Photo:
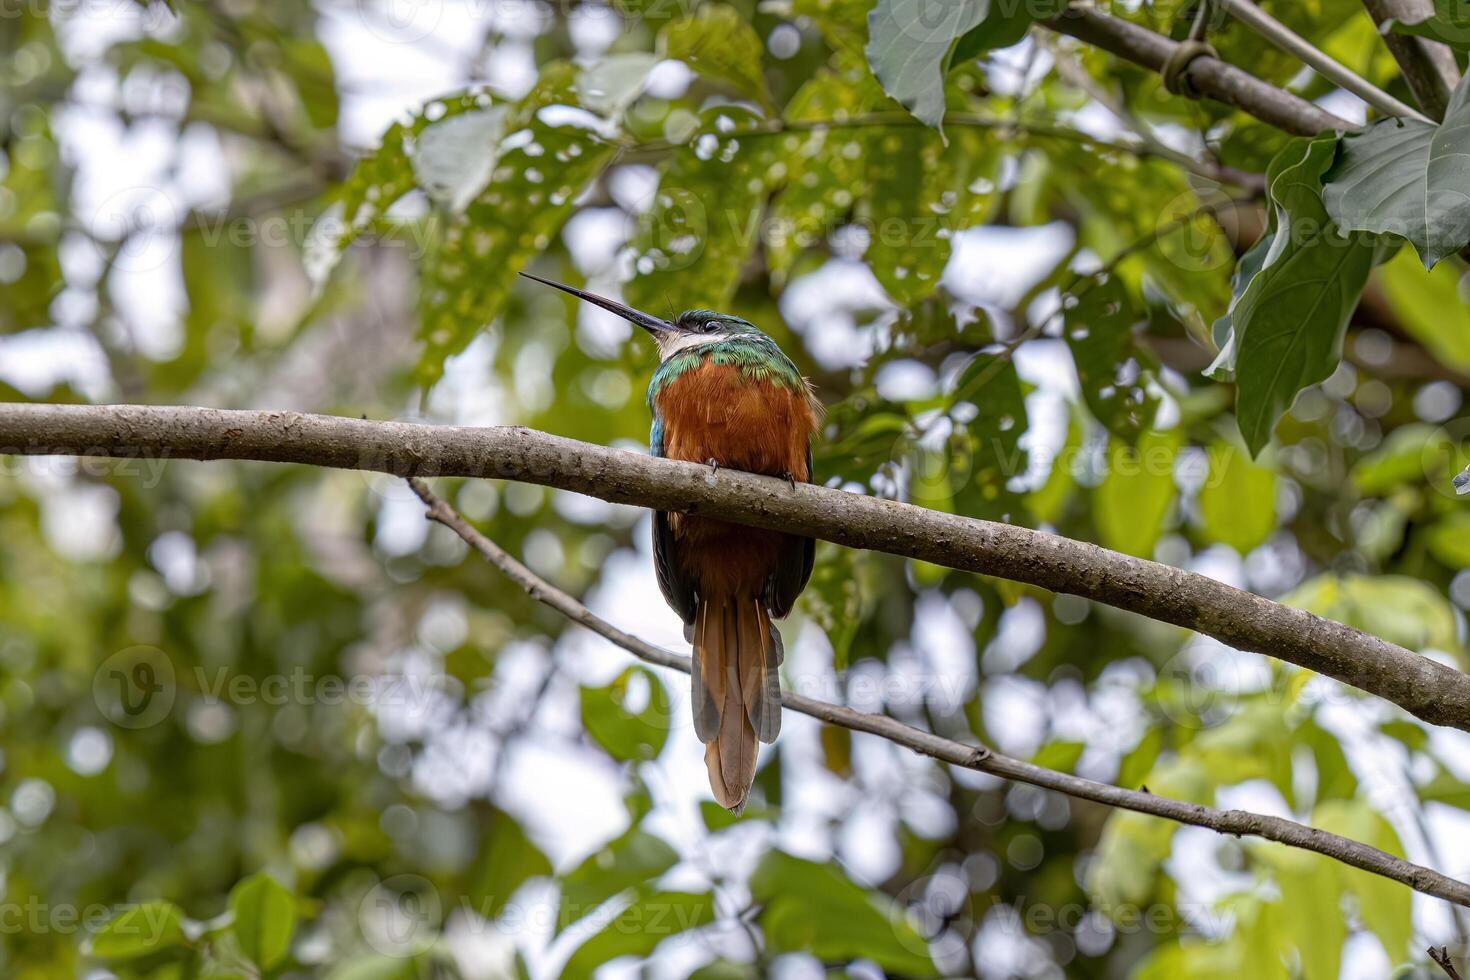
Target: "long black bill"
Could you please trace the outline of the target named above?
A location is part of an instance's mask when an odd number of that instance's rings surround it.
[[[519,272],[521,276],[563,291],[602,308],[644,328],[655,335],[677,329],[674,324],[647,314],[607,298],[567,285],[524,272]]]

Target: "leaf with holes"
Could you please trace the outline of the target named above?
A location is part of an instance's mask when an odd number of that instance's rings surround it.
[[[759,122],[759,116],[744,107],[724,105],[706,111],[698,134],[689,145],[677,149],[663,171],[651,207],[641,215],[633,244],[635,278],[626,285],[624,293],[627,303],[639,309],[665,309],[667,299],[675,296],[684,308],[726,309],[737,287],[741,270],[760,239],[763,200],[781,172],[778,142],[770,137],[726,135]]]
[[[990,134],[972,129],[956,131],[947,145],[938,133],[917,127],[876,127],[868,133],[869,144],[865,155],[870,187],[861,211],[870,239],[864,258],[886,291],[900,305],[911,306],[933,293],[951,256],[953,234],[985,220],[999,181],[1000,145]]]
[[[308,237],[306,267],[313,284],[318,287],[324,284],[342,253],[352,242],[382,222],[389,209],[419,184],[411,155],[426,131],[440,124],[448,124],[463,114],[489,111],[492,107],[492,97],[486,92],[469,91],[431,101],[407,123],[395,123],[385,133],[378,148],[358,161],[340,191],[337,202],[319,218]]]
[[[802,251],[821,247],[867,193],[869,174],[866,162],[868,139],[859,128],[817,126],[806,132],[792,132],[778,138],[787,173],[785,185],[773,200],[766,244],[768,266],[778,283],[783,282]],[[785,119],[793,124],[815,123],[859,115],[886,101],[882,91],[863,64],[838,70],[822,68],[796,92],[785,109]]]
[[[1150,387],[1151,373],[1147,357],[1134,341],[1133,330],[1144,319],[1135,309],[1125,284],[1116,276],[1106,276],[1082,288],[1074,304],[1063,309],[1064,333],[1075,363],[1084,400],[1095,418],[1120,439],[1131,442],[1152,425],[1160,398]]]
[[[682,61],[699,74],[724,83],[731,89],[769,109],[773,104],[762,70],[763,43],[748,19],[728,5],[715,3],[702,6],[696,14],[670,23],[659,33],[658,50],[665,58]]]
[[[1332,220],[1343,230],[1396,235],[1411,241],[1427,269],[1470,243],[1470,86],[1463,80],[1454,93],[1440,126],[1416,120],[1384,119],[1343,138],[1337,160],[1325,177],[1322,199]]]
[[[458,215],[447,218],[447,226],[422,266],[420,338],[425,344],[418,368],[418,380],[427,386],[439,378],[445,360],[466,347],[475,335],[498,316],[507,298],[515,271],[546,247],[571,213],[576,196],[601,171],[613,150],[598,134],[596,117],[580,106],[576,90],[577,72],[571,64],[559,63],[546,67],[537,86],[506,114],[497,164],[485,189]]]

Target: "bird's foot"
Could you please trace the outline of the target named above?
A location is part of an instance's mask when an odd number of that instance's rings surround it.
[[[708,466],[710,467],[713,472],[718,472],[720,465],[719,461],[712,457],[705,461]]]
[[[795,492],[797,488],[797,481],[794,475],[790,471],[785,471],[779,475],[782,479],[786,480],[792,492]]]

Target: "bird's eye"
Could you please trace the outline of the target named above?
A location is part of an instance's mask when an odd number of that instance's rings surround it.
[[[703,332],[708,333],[714,332],[716,325],[715,321],[711,320],[703,321],[702,328]]]

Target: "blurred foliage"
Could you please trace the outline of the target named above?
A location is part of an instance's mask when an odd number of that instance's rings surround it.
[[[378,2],[13,5],[0,13],[0,397],[295,409],[460,424],[518,423],[601,444],[636,446],[647,440],[642,394],[654,356],[625,326],[515,278],[521,268],[613,293],[661,315],[671,307],[718,306],[764,327],[813,379],[828,410],[814,468],[820,481],[974,517],[1029,526],[1194,568],[1463,666],[1470,523],[1449,480],[1467,464],[1460,414],[1470,362],[1465,262],[1454,254],[1426,271],[1399,239],[1374,237],[1417,215],[1341,191],[1379,141],[1427,192],[1447,178],[1433,150],[1455,134],[1376,122],[1361,138],[1296,140],[1215,102],[1182,100],[1157,75],[1033,28],[1029,5],[952,4],[942,24],[923,19],[914,0],[526,5],[480,18]],[[1403,886],[1280,846],[1211,838],[1024,786],[1007,785],[796,718],[763,757],[751,805],[738,817],[703,799],[681,678],[626,664],[431,528],[407,490],[386,477],[218,461],[209,465],[5,458],[0,468],[0,975],[19,979],[590,976],[606,962],[647,962],[651,976],[762,977],[785,969],[832,976],[1337,977],[1347,949],[1366,950],[1385,976],[1456,940],[1447,917],[1413,919]],[[786,626],[788,685],[1072,773],[1201,803],[1251,803],[1450,871],[1426,835],[1429,813],[1470,810],[1462,743],[1331,681],[1061,594],[824,544],[794,620]],[[630,604],[625,579],[649,561],[643,514],[538,487],[442,480],[446,497],[499,543],[558,585],[595,601]],[[1357,2],[1265,3],[1300,34],[1407,98],[1391,58]],[[1231,21],[1210,38],[1225,58],[1311,99],[1328,91]],[[1441,198],[1407,236],[1433,258],[1462,246],[1460,202]],[[434,98],[397,89],[387,55],[434,62],[450,80]],[[1141,2],[1113,12],[1182,37],[1193,11]],[[1457,41],[1464,12],[1438,3],[1436,18],[1393,27]],[[663,605],[641,578],[628,620],[656,622]]]

